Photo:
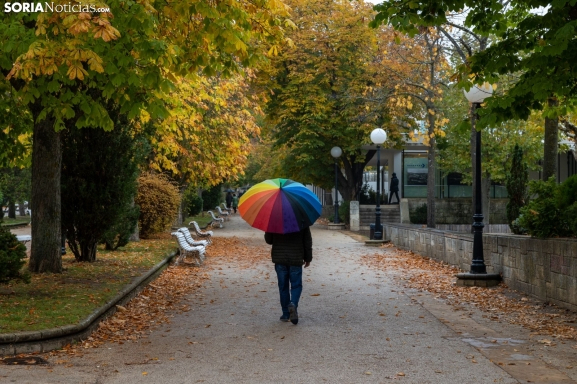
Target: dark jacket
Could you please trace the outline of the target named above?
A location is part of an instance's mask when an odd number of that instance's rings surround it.
[[[393,192],[398,192],[399,190],[399,179],[395,176],[394,175],[391,179],[390,187],[390,191]]]
[[[266,242],[272,245],[271,255],[273,263],[278,264],[292,266],[302,266],[303,262],[312,262],[312,238],[309,226],[308,227],[299,232],[284,234],[279,234],[266,232],[264,237]]]

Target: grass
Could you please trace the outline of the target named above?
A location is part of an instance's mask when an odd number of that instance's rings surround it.
[[[195,216],[187,217],[184,222],[186,226],[187,225],[192,221],[196,221],[199,225],[202,228],[206,227],[212,220],[211,216],[207,213],[206,212],[202,212],[201,214]]]
[[[30,223],[30,216],[16,216],[16,218],[15,219],[9,218],[5,216],[0,224],[1,225],[7,225],[22,224],[26,224]]]
[[[99,247],[97,259],[94,263],[77,263],[70,251],[63,257],[64,272],[60,274],[34,274],[30,284],[16,283],[0,286],[0,333],[39,330],[78,323],[115,296],[118,292],[167,256],[175,247],[174,240],[166,238],[165,239],[143,240],[128,245],[116,251],[107,251]]]

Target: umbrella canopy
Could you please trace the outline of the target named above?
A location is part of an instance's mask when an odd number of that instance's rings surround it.
[[[272,179],[256,184],[240,197],[238,209],[242,218],[252,226],[267,232],[278,233],[282,234],[287,233],[297,232],[313,224],[321,213],[321,204],[316,195],[300,183],[287,179]]]

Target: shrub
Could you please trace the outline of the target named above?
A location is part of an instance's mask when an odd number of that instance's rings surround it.
[[[349,201],[344,200],[339,206],[339,216],[341,220],[348,225],[349,223],[350,225],[350,201]]]
[[[506,175],[506,186],[509,198],[506,209],[507,219],[512,232],[516,234],[521,234],[523,230],[515,221],[519,216],[521,208],[525,205],[528,199],[527,193],[528,175],[528,171],[527,164],[523,162],[523,150],[516,144],[513,151],[513,155],[510,172]]]
[[[574,203],[569,207],[565,210],[565,215],[569,228],[569,230],[573,236],[577,236],[577,202],[575,203]]]
[[[577,175],[573,175],[566,180],[558,187],[557,194],[557,205],[562,213],[563,213],[564,219],[567,223],[569,231],[573,236],[577,236]]]
[[[141,175],[138,179],[138,191],[135,202],[140,208],[140,217],[139,222],[140,236],[144,238],[148,237],[152,234],[162,232],[169,228],[174,219],[177,214],[180,203],[180,197],[178,188],[173,184],[169,180],[166,176],[158,174],[149,173]]]
[[[140,211],[139,207],[135,205],[126,206],[124,211],[123,211],[115,224],[107,231],[103,234],[101,242],[105,244],[107,250],[115,250],[120,247],[127,245],[132,235],[136,230]]]
[[[29,283],[30,279],[30,275],[21,268],[25,265],[26,247],[21,243],[17,239],[8,229],[0,226],[0,283],[7,283],[13,280],[20,280]]]
[[[383,191],[380,191],[379,195],[380,205],[385,204],[388,202],[387,197],[388,199],[387,193]],[[370,204],[376,204],[377,199],[376,194],[377,192],[371,189],[370,191],[369,189],[370,200]]]
[[[411,223],[416,224],[427,224],[427,204],[425,203],[412,210],[409,212],[410,218]]]
[[[101,129],[71,129],[62,132],[62,175],[61,179],[62,203],[62,225],[69,245],[77,261],[96,261],[97,243],[105,241],[111,249],[126,244],[131,233],[125,233],[135,229],[138,211],[133,202],[137,187],[138,163],[141,156],[138,150],[139,139],[133,137],[130,125],[120,117],[113,131],[108,132]]]
[[[370,204],[371,202],[371,197],[369,191],[370,188],[369,184],[364,184],[361,189],[359,195],[359,204]]]
[[[376,204],[376,191],[372,189],[368,184],[364,184],[360,190],[359,199],[359,204]],[[379,194],[380,200],[380,204],[386,204],[388,201],[388,195],[386,191],[381,190]]]
[[[536,197],[528,202],[520,211],[518,225],[526,230],[529,235],[540,238],[566,236],[570,234],[569,226],[565,214],[558,205],[558,186],[556,182],[555,177],[551,177],[548,181],[533,181],[529,182],[529,194]]]
[[[339,211],[339,219],[341,223],[350,224],[350,201],[343,201],[339,203],[338,213]],[[334,222],[334,205],[332,210],[333,214],[328,217],[329,222]]]
[[[210,210],[214,210],[217,205],[220,205],[223,200],[222,197],[221,185],[211,187],[207,190],[203,190],[202,194],[203,208],[204,211]]]
[[[203,199],[197,194],[197,190],[196,186],[190,185],[186,190],[183,196],[183,201],[184,199],[183,205],[185,212],[185,216],[196,216],[202,211],[203,207]]]

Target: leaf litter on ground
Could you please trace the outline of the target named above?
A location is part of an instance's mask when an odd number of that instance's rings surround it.
[[[141,339],[145,338],[162,324],[170,324],[173,314],[191,311],[191,305],[181,303],[184,298],[194,293],[210,279],[209,271],[213,269],[222,269],[222,263],[234,263],[235,267],[249,268],[270,258],[269,249],[261,244],[253,244],[235,237],[213,237],[213,243],[207,247],[205,263],[199,267],[190,264],[186,258],[180,265],[171,265],[155,280],[147,285],[140,293],[123,306],[117,306],[117,311],[107,319],[101,322],[97,330],[90,335],[86,340],[74,345],[68,345],[62,349],[51,353],[53,355],[64,353],[71,355],[77,355],[82,354],[84,350],[99,347],[110,342],[121,344],[128,342],[137,342]]]
[[[474,307],[484,312],[484,317],[494,321],[502,321],[522,326],[529,330],[536,335],[549,336],[559,339],[577,340],[577,313],[529,298],[518,292],[508,288],[506,284],[501,283],[496,287],[489,288],[457,286],[455,275],[461,271],[456,267],[409,251],[398,249],[389,243],[385,245],[382,253],[378,253],[363,255],[362,259],[365,264],[383,270],[401,270],[404,274],[400,278],[405,287],[432,293],[436,298],[441,299],[453,306],[455,310],[466,311]]]

